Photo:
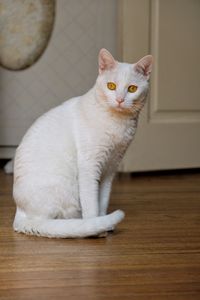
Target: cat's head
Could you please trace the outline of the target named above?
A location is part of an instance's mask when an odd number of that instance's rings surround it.
[[[138,113],[144,105],[144,101],[146,97],[148,89],[150,73],[151,73],[153,59],[151,55],[147,55],[134,64],[122,63],[116,61],[110,53],[105,49],[101,49],[99,53],[99,75],[97,79],[96,86],[96,90],[98,94],[98,97],[102,104],[109,109],[116,112],[130,114]]]

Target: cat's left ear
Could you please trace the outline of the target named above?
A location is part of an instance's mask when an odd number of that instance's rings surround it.
[[[141,59],[134,65],[134,69],[138,72],[145,76],[149,78],[150,74],[152,70],[153,60],[153,56],[151,55],[147,55],[145,56]]]
[[[103,48],[103,49],[100,50],[99,55],[99,74],[101,74],[104,70],[108,70],[114,68],[116,66],[117,62],[113,57],[109,51]]]

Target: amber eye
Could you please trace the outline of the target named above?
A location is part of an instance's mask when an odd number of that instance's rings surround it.
[[[112,82],[108,82],[107,84],[107,88],[111,90],[116,90],[116,84]]]
[[[136,92],[138,87],[135,85],[130,85],[128,88],[128,92],[131,93],[132,93]]]

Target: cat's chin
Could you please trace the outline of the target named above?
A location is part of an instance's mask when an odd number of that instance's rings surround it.
[[[120,106],[117,106],[113,108],[119,112],[121,112],[125,111],[125,108],[124,108]]]
[[[130,113],[131,108],[123,106],[124,105],[116,105],[113,107],[116,111],[121,112],[123,112],[121,113],[129,111]]]
[[[122,103],[122,106],[121,104],[119,105],[114,103],[110,103],[112,104],[109,104],[109,108],[120,112],[121,111],[122,112],[128,108],[126,108],[124,107]]]
[[[112,114],[118,115],[119,117],[122,116],[128,116],[133,115],[133,113],[131,109],[120,106],[111,106],[110,105],[109,110]]]

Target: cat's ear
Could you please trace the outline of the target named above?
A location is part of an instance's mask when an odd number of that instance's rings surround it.
[[[147,55],[145,56],[141,59],[134,65],[134,69],[138,72],[147,77],[149,77],[152,70],[153,59],[152,55]]]
[[[100,50],[99,55],[99,73],[101,74],[104,70],[108,70],[113,68],[115,67],[117,63],[109,51],[103,48],[103,49]]]

